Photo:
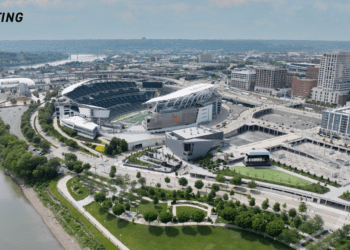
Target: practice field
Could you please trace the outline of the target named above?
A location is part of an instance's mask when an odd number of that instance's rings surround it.
[[[281,171],[273,169],[260,168],[248,167],[243,167],[237,166],[235,167],[231,167],[230,170],[241,174],[250,177],[263,179],[271,181],[280,182],[284,182],[288,184],[297,185],[302,185],[300,186],[312,184],[309,181]]]
[[[137,224],[120,219],[115,216],[104,211],[98,203],[94,202],[84,207],[90,213],[108,230],[116,237],[122,241],[129,249],[134,250],[144,249],[161,250],[176,250],[180,249],[203,250],[213,250],[215,249],[226,250],[289,250],[293,249],[283,244],[255,234],[238,230],[223,228],[225,227],[203,226],[186,226],[182,227],[180,222],[176,227],[171,226],[165,227],[152,226]]]
[[[205,213],[205,216],[207,216],[207,212],[201,209],[193,207],[187,206],[177,206],[176,209],[176,214],[178,214],[184,211],[188,213],[190,215],[191,215],[195,212],[197,211],[201,211]]]

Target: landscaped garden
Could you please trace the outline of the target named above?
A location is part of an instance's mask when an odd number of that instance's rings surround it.
[[[152,211],[158,213],[166,212],[167,210],[167,204],[165,203],[159,203],[155,205],[154,203],[146,200],[144,200],[142,198],[141,203],[137,204],[139,205],[135,205],[129,210],[143,214],[149,211]]]
[[[81,179],[76,177],[71,179],[67,182],[67,187],[70,193],[75,200],[81,200],[87,197],[90,193],[89,189],[88,189],[85,187],[83,185],[79,180]]]
[[[122,241],[125,245],[131,249],[159,249],[235,249],[239,250],[252,249],[266,250],[281,249],[293,249],[283,244],[261,236],[240,230],[228,229],[223,227],[207,226],[190,226],[162,227],[137,224],[118,218],[114,215],[100,209],[102,207],[95,202],[84,207],[90,213],[115,236]]]

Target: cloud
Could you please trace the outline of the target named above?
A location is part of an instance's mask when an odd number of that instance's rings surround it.
[[[230,7],[240,5],[253,3],[266,2],[281,2],[281,0],[209,0],[209,3],[221,8]]]
[[[316,1],[315,3],[315,7],[316,9],[325,10],[329,7],[328,6],[326,3],[320,1]]]
[[[0,2],[0,7],[8,8],[13,6],[24,7],[28,5],[31,5],[36,6],[40,8],[55,7],[63,6],[74,7],[81,7],[85,5],[85,3],[80,1],[70,2],[63,2],[60,0],[19,0],[15,1],[11,0],[7,0],[1,3]]]
[[[161,6],[161,8],[171,10],[180,11],[184,11],[189,9],[190,7],[190,6],[184,3],[173,3],[175,4],[170,4]]]
[[[100,2],[107,4],[111,4],[121,1],[119,0],[100,0]]]
[[[339,4],[335,4],[334,7],[339,11],[343,11],[341,12],[346,11],[350,11],[350,3],[343,4],[337,3]]]
[[[113,14],[115,15],[114,16],[119,19],[128,24],[132,23],[133,22],[137,21],[132,12],[117,12]]]

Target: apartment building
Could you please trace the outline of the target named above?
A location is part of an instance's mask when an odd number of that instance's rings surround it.
[[[255,86],[256,76],[256,71],[253,69],[239,68],[237,68],[233,70],[231,74],[231,86],[241,89],[249,91],[253,91]]]
[[[281,67],[275,66],[262,66],[255,68],[256,72],[256,80],[255,89],[257,92],[260,88],[268,88],[272,89],[281,88],[285,88],[286,86],[286,80],[287,70]]]
[[[293,77],[292,84],[293,95],[296,96],[304,97],[310,95],[312,88],[316,87],[317,85],[317,80],[315,79],[301,78],[297,77]]]
[[[346,101],[350,98],[349,92],[350,92],[350,52],[333,52],[322,55],[318,78],[318,83],[317,87],[312,89],[312,99],[316,101],[327,103],[331,103],[340,105],[344,105]]]

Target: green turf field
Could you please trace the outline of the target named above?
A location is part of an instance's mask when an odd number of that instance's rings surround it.
[[[138,206],[132,207],[131,206],[131,211],[135,211],[138,210],[138,212],[142,214],[146,212],[147,211],[153,211],[157,213],[159,212],[157,211],[166,212],[167,208],[167,204],[165,203],[160,203],[156,205],[152,204],[154,203],[146,200],[142,200],[142,204],[141,202]]]
[[[151,114],[144,114],[140,115],[134,116],[131,118],[126,118],[119,121],[130,123],[137,123],[141,121],[146,117],[151,116]]]
[[[272,169],[257,168],[251,167],[243,167],[237,166],[235,167],[231,167],[230,170],[233,171],[235,170],[236,172],[249,177],[259,178],[272,181],[280,182],[284,182],[288,184],[297,185],[308,185],[312,183],[308,181],[303,179],[278,170]]]
[[[193,207],[185,206],[177,206],[176,209],[176,214],[180,214],[179,213],[184,211],[191,215],[195,212],[198,211],[202,211],[206,214],[204,215],[207,216],[207,212],[201,209]]]
[[[187,250],[217,250],[215,249],[226,250],[291,250],[293,249],[283,244],[255,234],[238,230],[223,228],[225,227],[203,226],[185,226],[167,227],[168,228],[136,224],[126,221],[104,211],[98,203],[94,202],[84,207],[90,213],[107,229],[115,236],[119,239],[131,250],[149,249],[156,250],[176,250],[180,249]]]

